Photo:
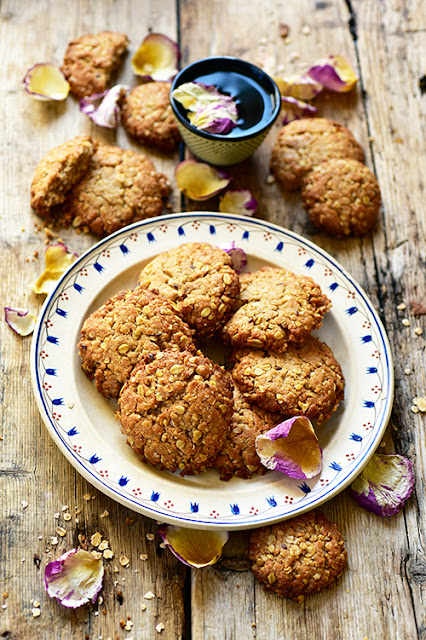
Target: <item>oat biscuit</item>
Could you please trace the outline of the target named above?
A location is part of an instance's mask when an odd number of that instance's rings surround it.
[[[321,163],[310,172],[306,178],[304,187],[301,195],[303,204],[313,224],[320,229],[341,238],[352,235],[359,236],[369,231],[375,223],[381,202],[380,189],[376,179],[370,169],[357,160],[349,159],[332,159]]]
[[[276,426],[281,420],[280,415],[269,412],[255,405],[249,403],[235,385],[234,390],[234,408],[231,423],[223,447],[211,465],[219,472],[221,480],[228,480],[234,475],[241,478],[250,478],[256,474],[262,475],[268,471],[262,464],[255,448],[255,440],[258,435]]]
[[[330,417],[344,397],[344,378],[340,367],[329,347],[312,336],[308,336],[303,342],[290,344],[286,351],[280,354],[266,351],[245,349],[235,351],[232,357],[235,364],[231,374],[247,399],[258,404],[269,411],[277,411],[290,416],[303,415],[315,419],[319,425]]]
[[[187,243],[157,256],[140,273],[139,284],[145,288],[158,292],[174,303],[185,321],[194,328],[199,336],[212,336],[224,323],[234,308],[239,291],[239,277],[232,268],[232,261],[228,254],[220,249],[206,243]]]
[[[157,354],[152,361],[146,360],[135,367],[128,382],[124,385],[119,398],[119,414],[123,432],[127,435],[128,443],[141,458],[155,466],[172,472],[179,470],[182,475],[202,472],[222,447],[232,416],[233,406],[231,378],[223,369],[202,355],[168,350]]]
[[[192,339],[192,331],[176,314],[170,302],[155,294],[141,289],[122,291],[116,294],[86,319],[81,330],[81,339],[79,343],[79,352],[82,362],[82,368],[89,378],[94,380],[98,391],[107,397],[118,397],[122,385],[130,376],[132,370],[142,357],[167,349],[196,351]]]
[[[97,34],[86,34],[70,42],[64,56],[64,60],[61,69],[69,83],[71,92],[79,98],[104,92],[107,88],[114,70],[119,66],[122,57],[127,48],[129,41],[125,34],[109,31],[104,31]]]
[[[88,135],[80,135],[50,150],[37,165],[31,186],[31,206],[40,216],[49,217],[51,207],[63,203],[67,196],[68,191],[80,180],[88,170],[91,158],[97,146]]]
[[[254,530],[251,534],[247,551],[247,555],[252,562],[252,570],[258,581],[264,585],[265,590],[270,591],[282,597],[288,597],[301,602],[306,595],[321,591],[332,586],[340,576],[347,563],[347,553],[342,535],[335,525],[328,520],[320,511],[315,510],[286,521]]]
[[[176,121],[169,100],[169,95],[171,84],[166,82],[149,82],[137,86],[128,94],[124,100],[122,108],[122,123],[127,132],[142,144],[155,146],[166,152],[171,152],[175,150],[181,140]]]
[[[320,287],[310,277],[296,274],[288,270],[264,266],[260,271],[240,275],[240,293],[236,311],[227,322],[223,330],[224,339],[234,346],[266,349],[278,352],[284,351],[290,342],[300,342],[313,330],[321,326],[323,317],[331,306],[331,302],[322,292]]]
[[[334,158],[352,158],[362,162],[364,158],[363,150],[346,127],[334,121],[324,118],[308,118],[293,121],[283,127],[272,150],[271,161],[271,170],[281,188],[288,191],[296,190],[302,186],[305,178],[310,171],[322,161]]]
[[[98,148],[91,160],[88,171],[83,178],[69,193],[66,201],[58,215],[59,221],[66,225],[71,224],[75,227],[99,235],[107,235],[133,222],[159,215],[163,212],[165,201],[169,194],[170,188],[166,176],[156,171],[151,161],[143,154],[113,146],[105,145]]]

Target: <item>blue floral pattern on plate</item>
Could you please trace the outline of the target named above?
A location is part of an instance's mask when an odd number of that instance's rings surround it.
[[[95,486],[118,501],[152,518],[191,527],[243,529],[278,521],[315,507],[334,496],[355,478],[379,444],[391,412],[394,382],[391,354],[385,331],[370,301],[360,287],[331,256],[315,245],[294,233],[267,222],[224,214],[196,212],[169,215],[134,224],[102,240],[74,262],[58,283],[44,305],[33,336],[31,359],[33,386],[40,413],[53,439],[74,467]],[[214,469],[196,476],[182,478],[176,474],[158,471],[140,462],[127,444],[114,417],[115,404],[100,396],[81,370],[77,349],[80,328],[87,315],[120,289],[136,285],[138,272],[142,265],[157,254],[185,242],[200,241],[215,244],[231,240],[243,247],[249,256],[248,269],[271,263],[313,277],[332,301],[333,306],[318,334],[333,350],[343,369],[346,379],[346,399],[331,420],[317,430],[324,453],[323,470],[317,478],[301,483],[274,472],[248,480],[234,479],[223,483]]]

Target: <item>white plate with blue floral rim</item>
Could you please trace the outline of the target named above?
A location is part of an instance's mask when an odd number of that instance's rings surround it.
[[[49,432],[60,449],[77,471],[96,487],[117,501],[149,517],[177,525],[203,529],[247,529],[279,521],[316,507],[333,497],[355,479],[379,444],[391,413],[394,383],[391,352],[383,326],[366,294],[347,272],[329,255],[317,246],[294,233],[264,221],[219,213],[195,212],[168,215],[134,224],[102,240],[75,261],[63,276],[45,302],[33,336],[31,356],[32,381],[39,410]],[[232,241],[247,252],[249,271],[271,264],[311,276],[329,297],[333,305],[316,335],[330,346],[341,365],[346,379],[345,400],[329,421],[317,430],[324,456],[322,474],[308,481],[290,479],[276,471],[247,480],[235,478],[224,483],[213,469],[197,475],[184,477],[159,470],[141,462],[128,445],[114,416],[115,404],[101,396],[81,369],[77,346],[83,320],[119,289],[135,287],[140,268],[156,255],[184,243],[197,241],[213,244]]]

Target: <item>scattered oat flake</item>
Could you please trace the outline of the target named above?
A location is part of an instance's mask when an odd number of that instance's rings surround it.
[[[155,626],[157,632],[160,633],[164,630],[165,627],[163,623],[161,621],[160,623],[156,625],[156,628]]]
[[[54,518],[57,519],[59,519],[60,515],[60,513],[58,512],[54,514]]]
[[[81,545],[85,542],[86,538],[85,535],[80,533],[79,535],[78,533],[78,538],[79,542]]]
[[[63,537],[67,534],[67,530],[62,527],[58,527],[56,528],[56,532],[59,536]]]
[[[83,499],[86,501],[92,500],[91,499],[91,495],[88,493],[87,493],[83,495]]]
[[[109,542],[106,540],[102,540],[98,546],[99,551],[103,551],[109,547]]]
[[[51,536],[51,544],[53,545],[57,545],[58,543],[58,538],[55,536]]]
[[[311,34],[311,30],[309,26],[308,25],[304,25],[302,28],[302,34],[307,36]]]
[[[414,405],[413,404],[410,408],[413,413],[418,413],[419,411],[418,407]]]
[[[267,184],[271,184],[275,183],[275,177],[272,175],[268,175],[267,180],[266,179]]]
[[[39,602],[36,600],[35,599],[32,603],[35,608],[39,608],[40,606],[40,602]]]
[[[108,560],[113,558],[114,556],[114,554],[111,549],[105,549],[103,552],[103,557]]]
[[[102,539],[102,537],[100,533],[98,531],[91,536],[91,544],[96,547],[98,547]]]
[[[144,611],[146,610],[146,605],[144,604],[141,605],[141,610]]]
[[[147,533],[146,536],[147,540],[151,541],[155,539],[155,535],[152,533]]]
[[[404,373],[405,375],[409,375],[411,374],[411,370],[409,368],[405,368],[407,369],[404,369]]]
[[[91,553],[93,556],[94,557],[98,560],[102,557],[102,553],[96,550],[92,550]]]
[[[101,518],[105,518],[105,517],[109,516],[109,512],[106,510],[104,510],[102,514],[100,516]]]
[[[406,308],[406,304],[404,303],[399,303],[401,304],[397,305],[397,309],[400,310],[405,310]]]
[[[421,335],[423,334],[423,329],[420,327],[416,327],[414,331],[415,334],[420,336]]]
[[[157,598],[156,597],[154,593],[150,591],[148,591],[143,597],[148,600],[153,599]]]
[[[405,326],[407,327],[410,326],[410,321],[406,318],[405,318],[401,320],[401,323]]]
[[[64,520],[66,521],[70,521],[72,518],[71,514],[67,513],[65,514],[64,515]]]
[[[139,557],[142,561],[147,561],[148,559],[148,555],[144,553],[141,553]]]
[[[129,558],[125,556],[121,556],[120,559],[120,563],[123,567],[127,567],[129,565],[130,561],[130,559]]]
[[[41,614],[41,612],[39,608],[35,608],[35,606],[32,610],[32,614],[34,618],[39,617]]]
[[[413,399],[413,404],[422,412],[426,412],[426,398],[424,397],[416,397],[414,398]]]
[[[26,501],[21,501],[22,508],[24,509],[28,507],[28,502]]]
[[[69,510],[69,506],[68,505],[64,505],[61,507],[61,511],[63,512]]]
[[[124,628],[126,631],[130,631],[132,629],[133,625],[133,621],[129,620],[127,620],[127,622]]]

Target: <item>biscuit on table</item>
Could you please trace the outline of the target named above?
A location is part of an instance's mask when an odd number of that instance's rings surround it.
[[[79,98],[98,93],[103,93],[107,88],[114,70],[120,65],[121,59],[128,46],[129,40],[125,34],[109,31],[104,31],[97,34],[86,34],[70,42],[65,53],[61,69],[69,83],[71,92]]]
[[[335,524],[331,523],[320,511],[314,510],[277,524],[266,526],[252,531],[247,550],[247,554],[252,563],[252,571],[259,582],[264,585],[264,589],[282,597],[288,597],[302,602],[305,595],[316,593],[332,586],[340,576],[347,563],[347,553],[342,535]]]
[[[159,255],[144,267],[139,276],[139,284],[145,288],[158,292],[173,302],[185,321],[196,330],[197,335],[211,337],[225,322],[234,309],[240,287],[238,275],[232,267],[232,261],[228,254],[222,250],[207,243],[187,243]]]
[[[80,135],[50,150],[37,165],[31,186],[31,206],[40,216],[49,217],[51,207],[64,202],[70,189],[80,180],[88,170],[91,158],[97,147],[97,143],[93,143],[91,137],[87,135]]]
[[[290,342],[299,342],[313,330],[321,326],[323,317],[331,306],[331,302],[322,292],[320,286],[308,276],[295,274],[288,270],[271,267],[264,267],[257,272],[240,274],[240,293],[235,312],[223,327],[223,338],[233,346],[242,347],[246,346],[280,352],[284,351]]]
[[[154,146],[166,152],[171,152],[175,150],[181,140],[175,117],[170,104],[169,95],[171,84],[166,82],[149,82],[137,86],[126,96],[123,102],[121,115],[122,123],[128,133],[142,144]]]
[[[125,150],[116,146],[105,145],[99,147],[92,157],[89,168],[83,178],[68,194],[66,201],[58,214],[58,220],[67,226],[71,224],[75,227],[99,235],[107,235],[134,222],[161,214],[170,191],[170,187],[166,176],[156,171],[152,162],[144,155],[131,150]]]
[[[315,418],[318,424],[330,418],[344,397],[344,377],[340,366],[329,347],[312,336],[308,336],[302,343],[291,343],[283,353],[275,353],[267,351],[244,349],[235,351],[232,355],[232,360],[235,364],[232,370],[233,379],[247,399],[270,411],[274,411],[291,416],[304,415],[310,418]]]
[[[121,291],[109,299],[86,319],[81,330],[79,349],[83,370],[90,379],[94,379],[96,387],[100,393],[107,397],[117,398],[124,382],[129,379],[132,370],[142,357],[167,349],[195,351],[191,330],[176,314],[170,302],[155,294],[145,290],[137,289]]]
[[[234,390],[234,406],[232,420],[223,447],[211,465],[219,472],[221,480],[229,480],[233,475],[245,479],[250,478],[255,474],[263,475],[268,470],[262,464],[255,448],[255,440],[258,435],[276,426],[281,420],[280,414],[271,413],[254,404],[249,403],[235,385]]]
[[[352,158],[362,162],[365,156],[362,149],[350,131],[343,125],[325,118],[307,118],[292,121],[281,129],[272,150],[270,168],[277,182],[282,189],[290,191],[296,190],[303,185],[305,178],[312,169],[322,161],[334,158]]]
[[[309,216],[311,221],[316,227],[340,238],[352,235],[357,236],[367,233],[373,226],[376,221],[381,202],[380,188],[374,175],[369,168],[357,160],[349,159],[332,159],[321,163],[308,174],[301,194],[303,205]]]
[[[143,460],[155,466],[172,472],[179,470],[182,475],[202,472],[222,447],[232,417],[233,405],[233,386],[231,378],[222,368],[201,354],[168,350],[157,353],[151,361],[147,358],[135,367],[128,382],[124,385],[118,400],[119,408],[118,416],[122,425],[122,430],[127,436],[128,443]]]

